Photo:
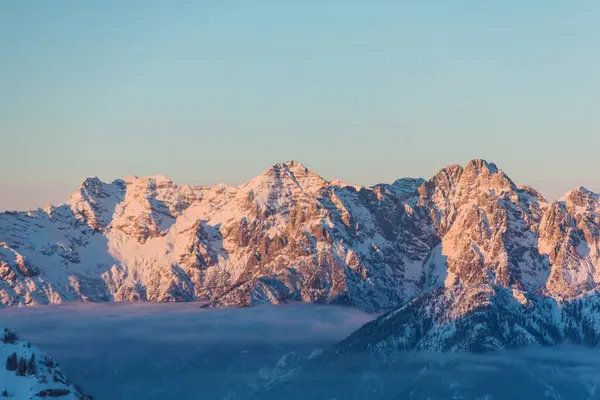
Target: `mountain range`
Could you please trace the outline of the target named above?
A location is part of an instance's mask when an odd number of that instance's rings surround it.
[[[531,343],[547,344],[568,340],[595,344],[600,320],[580,310],[597,309],[596,290],[600,277],[600,196],[580,186],[556,201],[548,202],[533,188],[516,184],[498,166],[477,158],[464,166],[448,165],[428,180],[405,178],[390,184],[361,187],[324,179],[295,160],[277,164],[243,185],[179,186],[163,176],[140,178],[132,176],[105,183],[95,177],[86,179],[64,204],[25,212],[0,213],[0,305],[19,306],[77,301],[204,301],[210,306],[243,306],[294,301],[340,304],[378,312],[388,312],[341,343],[337,351],[364,346],[372,348],[489,349]]]

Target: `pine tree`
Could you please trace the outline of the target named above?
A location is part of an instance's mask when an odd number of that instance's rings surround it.
[[[6,363],[6,369],[9,371],[15,371],[17,368],[17,357],[16,353],[12,353],[12,354],[8,356]]]
[[[48,369],[52,369],[56,367],[55,363],[51,357],[46,354],[44,357],[45,358],[41,361],[40,362],[41,364],[46,366]]]
[[[27,361],[22,357],[20,357],[18,362],[17,373],[18,376],[25,376],[27,371]]]
[[[36,363],[35,359],[35,355],[33,352],[27,366],[27,374],[30,375],[36,375],[37,373]]]
[[[6,344],[14,344],[18,341],[18,336],[13,332],[5,328],[1,336],[1,341]]]

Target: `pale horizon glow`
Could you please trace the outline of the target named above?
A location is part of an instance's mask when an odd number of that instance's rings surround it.
[[[405,177],[428,178],[448,164],[465,164],[473,158],[483,158],[503,169],[517,184],[532,186],[550,201],[580,185],[600,193],[596,149],[600,148],[600,73],[600,3],[590,0],[567,2],[556,0],[503,0],[452,2],[440,1],[350,4],[337,0],[297,2],[213,2],[161,1],[140,2],[62,0],[49,3],[28,1],[0,3],[0,137],[3,149],[0,159],[0,210],[24,210],[64,202],[86,176],[99,176],[105,183],[129,175],[165,175],[178,184],[242,184],[278,162],[295,159],[324,177],[367,187]]]

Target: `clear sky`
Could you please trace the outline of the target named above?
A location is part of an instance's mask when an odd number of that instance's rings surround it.
[[[369,185],[406,176],[428,177],[445,165],[482,157],[504,169],[517,183],[533,185],[551,200],[579,184],[600,192],[600,2],[596,0],[523,0],[354,1],[326,0],[154,1],[150,0],[54,1],[0,1],[0,209],[24,209],[64,201],[86,176],[96,175],[105,181],[132,174],[141,176],[163,174],[182,184],[242,183],[279,161],[296,159],[327,178],[336,177],[355,184]]]

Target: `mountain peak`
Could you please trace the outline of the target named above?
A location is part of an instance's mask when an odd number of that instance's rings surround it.
[[[581,185],[578,185],[573,191],[573,192],[577,192],[588,196],[592,196],[596,195],[596,193]]]
[[[311,176],[317,176],[319,175],[310,170],[303,164],[293,160],[288,160],[290,161],[276,163],[263,174],[263,175],[281,178],[287,176],[295,178],[299,178]]]
[[[490,163],[483,159],[474,159],[469,162],[465,168],[465,170],[473,170],[477,173],[479,173],[486,170],[494,174],[500,171],[494,163]]]
[[[84,179],[81,184],[80,187],[84,188],[91,187],[95,187],[102,184],[103,183],[98,177],[94,175],[95,176],[90,176]]]
[[[459,181],[464,171],[462,166],[458,164],[450,164],[438,171],[434,176],[427,180],[426,185],[419,189],[422,194],[426,193],[435,189],[436,186],[440,185],[444,186],[448,188],[454,187]]]
[[[256,193],[263,191],[277,193],[281,192],[282,188],[298,187],[309,191],[318,190],[328,183],[328,182],[317,174],[310,170],[302,164],[296,161],[290,161],[277,163],[261,174],[257,176],[248,182],[242,185],[245,190],[251,190]]]
[[[299,166],[303,167],[305,166],[301,163],[295,160],[288,160],[280,164],[284,164],[290,167]]]
[[[272,166],[271,169],[288,169],[293,171],[296,170],[304,171],[308,171],[308,169],[306,166],[299,162],[294,160],[289,160],[287,161],[278,163]]]
[[[140,177],[136,175],[129,175],[117,180],[120,181],[131,184],[140,181],[153,181],[157,184],[164,183],[174,183],[171,179],[163,175],[158,174],[156,175],[152,175],[148,176]]]
[[[590,190],[585,187],[581,185],[577,187],[564,194],[558,201],[565,202],[571,202],[580,203],[583,201],[596,201],[600,200],[600,195]]]
[[[173,181],[169,178],[163,175],[157,174],[159,175],[154,175],[145,177],[142,179],[149,180],[153,180],[156,184],[167,183],[173,183]]]
[[[482,183],[490,188],[515,191],[517,188],[516,184],[500,169],[494,163],[490,163],[482,159],[473,159],[465,167],[463,173],[463,177],[465,181],[471,184],[478,182]]]

